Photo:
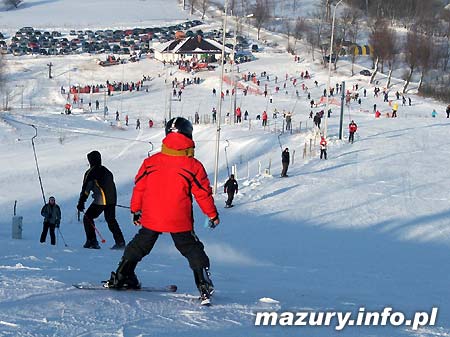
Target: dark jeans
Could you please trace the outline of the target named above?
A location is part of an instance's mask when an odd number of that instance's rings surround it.
[[[287,162],[282,162],[282,168],[283,166],[281,174],[282,178],[283,177],[287,176],[287,174],[289,163]]]
[[[231,206],[232,202],[234,198],[234,193],[235,195],[234,191],[232,192],[227,192],[228,196],[228,198],[226,202],[226,205]]]
[[[320,158],[321,159],[322,159],[323,155],[326,160],[327,158],[327,150],[325,149],[321,149]]]
[[[349,137],[349,142],[352,142],[353,144],[354,140],[354,132],[350,132]]]
[[[46,241],[48,230],[50,230],[51,245],[55,245],[56,243],[55,228],[55,224],[52,224],[48,222],[44,222],[43,225],[43,230],[40,238],[40,242],[42,243]]]
[[[174,242],[175,246],[183,256],[187,259],[192,270],[197,270],[205,268],[209,268],[209,259],[204,250],[204,246],[195,234],[194,231],[186,231],[188,232],[170,233]],[[133,262],[137,262],[141,261],[143,257],[149,254],[153,248],[156,241],[161,233],[143,227],[139,231],[126,247],[123,255],[123,259]]]
[[[85,213],[83,220],[87,240],[92,241],[97,240],[94,226],[95,226],[94,220],[103,212],[106,221],[109,229],[113,235],[116,244],[125,244],[124,238],[118,223],[115,216],[115,205],[103,205],[91,204]]]

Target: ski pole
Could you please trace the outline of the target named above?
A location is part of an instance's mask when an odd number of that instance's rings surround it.
[[[126,206],[118,204],[117,203],[116,207],[130,209],[130,207],[128,206]]]
[[[86,217],[86,218],[94,229],[99,236],[101,240],[102,243],[105,243],[106,241],[103,237],[100,232],[97,228],[92,220],[88,217],[87,217],[85,213],[83,212],[84,213],[84,217]]]
[[[60,235],[62,240],[63,240],[65,247],[69,247],[68,246],[63,236],[61,231],[60,231],[59,227],[57,228],[59,235]]]

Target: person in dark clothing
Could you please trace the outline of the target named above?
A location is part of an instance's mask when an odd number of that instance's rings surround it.
[[[235,178],[234,174],[231,174],[229,179],[226,182],[224,186],[224,193],[226,193],[228,194],[228,198],[226,202],[226,208],[233,207],[232,202],[234,198],[234,195],[238,193],[238,184]]]
[[[112,272],[106,286],[112,288],[140,288],[140,283],[135,273],[135,269],[138,263],[142,258],[150,253],[160,234],[164,232],[170,233],[176,247],[182,255],[186,257],[194,274],[194,279],[202,300],[202,304],[209,304],[209,299],[214,290],[209,271],[210,264],[209,259],[204,250],[204,246],[195,234],[193,225],[194,221],[192,206],[193,196],[203,212],[209,219],[209,226],[214,229],[220,222],[217,210],[215,206],[210,183],[206,172],[201,162],[194,158],[194,150],[195,144],[192,138],[193,126],[186,118],[177,117],[167,121],[165,130],[166,136],[163,140],[161,152],[155,154],[145,159],[136,175],[130,207],[135,225],[142,225],[142,227],[133,239],[127,245],[116,272]]]
[[[450,115],[450,103],[447,107],[446,111],[447,117],[448,119]]]
[[[319,113],[316,113],[313,119],[314,124],[320,129],[321,119],[321,117]]]
[[[41,214],[44,218],[43,226],[43,230],[40,238],[40,242],[43,243],[46,241],[47,234],[50,229],[51,246],[56,244],[55,228],[59,228],[61,217],[61,212],[60,207],[56,204],[54,196],[51,196],[48,203],[41,208]]]
[[[288,177],[287,173],[289,164],[290,162],[290,154],[288,148],[284,148],[286,149],[282,152],[282,168],[281,177]]]
[[[100,249],[96,236],[94,220],[103,212],[109,229],[113,235],[115,242],[111,249],[123,249],[125,246],[125,241],[121,230],[115,216],[115,210],[117,199],[116,187],[114,181],[113,174],[105,167],[101,163],[101,154],[97,151],[93,151],[87,154],[87,158],[91,167],[85,172],[81,191],[77,207],[79,212],[83,212],[85,208],[85,203],[92,190],[93,202],[84,214],[83,220],[86,236],[86,241],[84,248]]]

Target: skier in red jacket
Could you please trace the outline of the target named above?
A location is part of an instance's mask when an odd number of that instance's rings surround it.
[[[349,142],[353,143],[354,141],[354,134],[357,130],[357,124],[352,120],[350,124],[349,125]]]
[[[192,193],[203,212],[210,218],[210,227],[215,228],[220,222],[207,175],[203,165],[194,156],[194,149],[195,145],[192,139],[193,126],[186,118],[178,117],[170,120],[166,125],[166,136],[163,140],[161,152],[145,159],[136,176],[131,202],[131,209],[135,225],[142,225],[141,229],[126,247],[116,272],[111,272],[111,277],[106,286],[113,288],[139,288],[140,284],[134,272],[137,263],[151,251],[157,239],[162,232],[170,233],[177,249],[188,259],[190,266],[194,273],[195,282],[203,300],[208,300],[213,291],[213,285],[209,277],[209,259],[204,250],[204,246],[195,234],[193,228]]]

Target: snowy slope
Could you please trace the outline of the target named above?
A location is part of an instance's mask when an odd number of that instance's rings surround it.
[[[151,0],[128,0],[125,2],[120,1],[98,0],[94,1],[84,0],[73,1],[61,0],[28,0],[23,2],[18,9],[6,11],[5,8],[0,8],[0,31],[11,28],[17,29],[26,26],[43,29],[59,29],[63,30],[96,28],[97,29],[129,28],[129,23],[139,27],[148,26],[155,26],[178,20],[183,20],[189,17],[189,13],[183,12],[175,5],[175,1]]]
[[[0,115],[0,187],[0,327],[0,336],[348,336],[450,336],[450,267],[448,260],[450,246],[448,177],[450,143],[446,141],[449,130],[444,104],[412,95],[413,106],[399,108],[399,119],[384,118],[391,107],[374,96],[364,77],[348,78],[349,66],[342,62],[331,84],[345,80],[348,89],[357,84],[368,93],[361,106],[354,102],[344,112],[344,127],[354,118],[359,127],[355,144],[338,140],[338,109],[335,105],[329,123],[328,161],[318,160],[318,138],[314,139],[306,94],[300,88],[303,83],[310,88],[312,98],[320,100],[327,73],[299,49],[302,62],[295,64],[292,57],[267,47],[254,62],[241,65],[240,72],[268,72],[270,80],[261,79],[261,86],[267,84],[275,102],[271,104],[261,95],[238,95],[237,104],[250,113],[251,123],[223,125],[220,149],[219,193],[227,175],[227,166],[236,165],[240,189],[233,209],[223,209],[225,197],[221,192],[215,197],[223,223],[214,231],[204,228],[204,217],[195,206],[196,232],[204,243],[212,264],[212,274],[217,290],[212,308],[200,308],[195,299],[196,291],[187,262],[176,250],[168,235],[161,236],[152,253],[138,265],[137,274],[144,285],[178,284],[179,292],[174,294],[90,292],[72,288],[71,283],[104,281],[117,266],[122,252],[111,251],[112,238],[103,219],[96,221],[106,242],[99,251],[83,250],[84,232],[75,208],[84,172],[87,168],[86,153],[96,148],[103,154],[104,164],[114,173],[121,205],[128,205],[136,171],[149,150],[158,151],[163,136],[162,121],[166,116],[168,88],[163,81],[189,76],[150,60],[106,69],[96,66],[95,58],[84,55],[46,58],[30,57],[10,58],[8,64],[13,110]],[[254,315],[257,310],[275,311],[328,310],[356,311],[362,306],[375,311],[391,306],[408,314],[440,307],[437,325],[414,332],[402,327],[369,328],[349,327],[339,333],[330,328],[309,328],[253,327]],[[111,112],[104,121],[102,112],[60,115],[66,98],[59,93],[60,85],[139,80],[144,75],[150,75],[149,92],[117,93],[106,99]],[[57,247],[39,243],[42,199],[30,140],[35,131],[26,123],[38,126],[38,136],[35,141],[45,196],[54,195],[63,212],[61,229],[67,248],[59,235]],[[184,89],[182,102],[172,101],[172,114],[192,117],[195,111],[208,116],[219,100],[211,95],[212,88],[219,89],[219,76],[217,72],[199,73],[203,83]],[[202,161],[213,180],[215,126],[203,124],[195,127],[196,157]],[[279,135],[282,117],[270,121],[270,128],[264,130],[254,118],[266,108],[271,117],[274,107],[294,111],[293,124],[296,131],[302,124],[300,133]],[[11,240],[11,222],[14,200],[18,200],[17,213],[24,217],[23,240]],[[296,154],[287,179],[278,178],[281,167],[280,144]],[[118,207],[117,217],[126,238],[130,240],[137,231],[127,210]],[[124,11],[113,21],[102,18],[97,27],[104,28],[118,21],[130,27],[138,23]],[[286,81],[288,92],[274,93],[274,76],[283,87],[286,72],[289,78],[298,78],[299,100],[290,80]],[[57,14],[55,6],[70,6],[69,1],[62,0],[33,6]],[[130,116],[130,126],[117,125],[113,117],[116,110]],[[51,60],[55,65],[53,81],[46,78],[46,64]],[[373,103],[383,111],[383,118],[373,119]],[[24,110],[20,109],[21,93],[16,84],[24,84]],[[312,73],[312,79],[303,81],[298,76],[306,69]],[[173,1],[161,8],[173,14],[177,6]],[[259,162],[263,171],[271,165],[271,176],[259,174]],[[62,18],[58,26],[72,26],[74,21]],[[227,96],[223,108],[225,114],[230,108],[230,100]],[[143,128],[135,131],[136,117],[141,119]],[[146,127],[149,117],[156,122],[153,129]],[[431,118],[432,109],[438,110],[438,118]],[[92,97],[104,104],[102,94]],[[396,82],[390,96],[402,85]],[[305,159],[302,155],[306,142],[308,151]],[[275,302],[267,303],[261,298],[273,298]],[[120,3],[109,0],[112,8]],[[314,153],[309,153],[310,138]]]

